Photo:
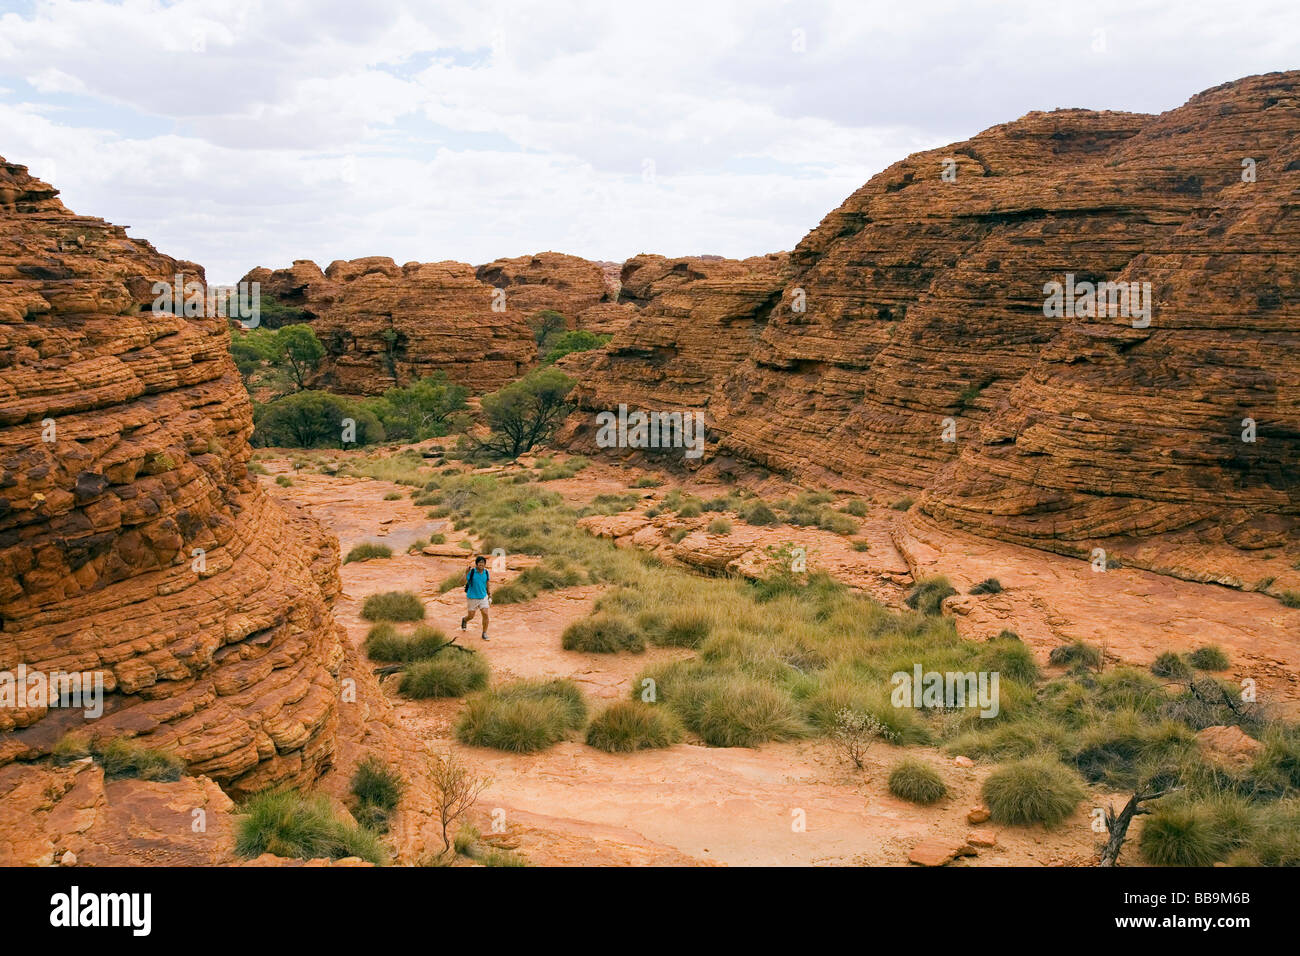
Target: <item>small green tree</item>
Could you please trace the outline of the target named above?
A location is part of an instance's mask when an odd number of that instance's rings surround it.
[[[285,363],[289,369],[295,384],[300,391],[306,388],[307,381],[320,365],[325,353],[324,348],[313,330],[306,324],[296,324],[283,327],[275,332],[275,360]]]
[[[479,444],[491,453],[514,459],[550,438],[560,423],[575,407],[567,398],[575,382],[557,368],[540,368],[518,380],[482,398],[482,410],[491,430],[490,437]]]
[[[566,323],[565,317],[561,313],[554,310],[544,309],[534,314],[529,323],[533,331],[535,340],[540,350],[549,345],[552,338],[564,330]]]
[[[387,390],[382,396],[367,403],[382,423],[388,437],[419,441],[426,438],[444,435],[450,430],[450,420],[454,414],[465,409],[469,389],[450,382],[444,372],[437,372],[405,387],[397,387]]]
[[[550,365],[565,355],[577,352],[586,351],[602,346],[610,340],[611,335],[598,335],[586,330],[576,330],[566,332],[556,337],[541,364]]]
[[[344,447],[345,419],[351,419],[355,424],[356,445],[370,444],[385,439],[383,426],[371,411],[361,405],[326,392],[309,390],[295,393],[254,408],[255,429],[252,441],[254,445],[312,448],[319,447]]]

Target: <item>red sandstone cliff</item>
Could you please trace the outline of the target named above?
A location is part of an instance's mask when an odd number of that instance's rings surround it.
[[[599,354],[565,360],[584,379],[578,394],[586,413],[565,434],[579,444],[589,437],[591,412],[625,402],[635,407],[699,407],[706,410],[715,450],[807,480],[895,494],[925,492],[920,508],[968,530],[1073,553],[1160,536],[1181,548],[1173,570],[1190,576],[1221,577],[1215,547],[1272,548],[1294,540],[1300,525],[1300,314],[1295,289],[1297,242],[1294,200],[1300,143],[1300,72],[1252,77],[1218,87],[1159,117],[1069,109],[1032,114],[943,149],[913,155],[875,176],[798,244],[783,275],[761,271],[730,285],[731,303],[721,305],[717,281],[657,262],[623,272],[624,296],[642,304],[639,320]],[[1155,310],[1149,328],[1134,329],[1129,318],[1045,317],[1044,285],[1070,274],[1080,280],[1150,282]],[[1259,423],[1256,443],[1239,440],[1247,416]],[[1253,160],[1257,182],[1243,182],[1244,159]],[[956,442],[942,441],[946,418],[955,424]]]
[[[24,167],[0,161],[0,515],[0,668],[100,674],[108,691],[104,717],[86,723],[79,709],[0,709],[0,764],[45,754],[66,731],[135,736],[183,756],[192,772],[209,775],[235,795],[273,784],[307,782],[330,763],[338,717],[340,641],[329,607],[338,587],[336,542],[312,520],[269,499],[247,474],[251,407],[228,353],[226,319],[154,314],[152,285],[178,274],[202,281],[201,268],[168,258],[110,223],[68,212],[52,187],[29,176]]]

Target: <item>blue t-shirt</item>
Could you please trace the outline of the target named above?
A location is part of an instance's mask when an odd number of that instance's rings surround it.
[[[466,590],[467,597],[471,599],[483,599],[487,597],[487,585],[490,573],[485,569],[480,572],[476,568],[472,568],[467,571],[466,577],[468,586]]]

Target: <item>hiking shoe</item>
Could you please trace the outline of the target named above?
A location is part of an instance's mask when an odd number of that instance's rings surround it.
[[[463,618],[460,627],[462,631],[467,631],[467,621]]]
[[[482,640],[486,640],[485,641],[489,640],[489,635],[485,632],[484,631],[481,635]]]

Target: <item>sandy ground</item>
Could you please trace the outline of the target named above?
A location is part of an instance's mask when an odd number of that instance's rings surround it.
[[[856,770],[824,741],[769,744],[756,749],[721,749],[691,743],[630,755],[609,755],[574,739],[535,755],[517,755],[453,745],[491,781],[474,814],[486,835],[495,821],[507,833],[496,842],[518,850],[533,864],[905,865],[913,845],[934,837],[960,844],[972,828],[965,820],[990,766],[960,767],[948,755],[918,747],[906,751],[938,766],[952,790],[948,799],[927,809],[894,798],[884,785],[890,769],[904,752],[880,743],[869,753],[866,770]],[[467,558],[403,554],[401,545],[442,530],[451,546],[463,537],[408,503],[409,489],[383,482],[298,473],[288,489],[272,484],[288,462],[265,460],[273,492],[302,504],[339,536],[343,553],[360,540],[384,541],[394,548],[394,558],[343,565],[344,594],[335,611],[353,643],[359,646],[369,626],[358,615],[365,596],[378,590],[411,589],[421,594],[429,608],[428,622],[454,634],[464,607],[460,591],[437,595],[438,582],[467,565]],[[522,677],[567,676],[581,685],[593,710],[629,694],[632,678],[651,662],[691,655],[691,651],[655,647],[642,654],[599,655],[562,651],[559,636],[567,624],[586,615],[601,588],[590,586],[545,593],[529,603],[492,608],[491,642],[480,641],[477,622],[460,640],[488,658],[496,682]],[[997,831],[997,844],[955,865],[1056,865],[1088,861],[1098,837],[1089,829],[1091,805],[1105,799],[1100,793],[1059,829],[1004,828]],[[396,677],[384,684],[401,720],[434,751],[453,746],[452,726],[463,701],[405,701],[395,693]],[[594,471],[589,478],[547,483],[576,503],[602,492],[626,491],[628,478]],[[497,586],[518,571],[513,568],[495,575]],[[403,500],[383,501],[392,491],[402,492]]]

